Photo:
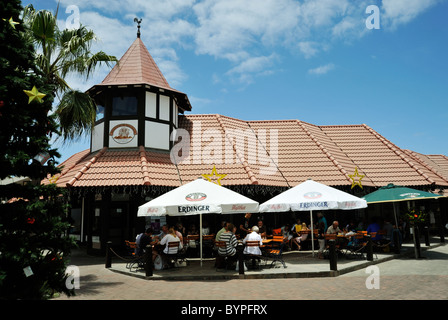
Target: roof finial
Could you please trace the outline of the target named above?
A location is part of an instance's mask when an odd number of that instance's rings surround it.
[[[134,18],[134,22],[136,22],[138,26],[137,37],[140,38],[140,24],[142,20],[143,19]]]

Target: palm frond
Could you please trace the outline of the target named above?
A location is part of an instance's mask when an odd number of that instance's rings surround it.
[[[74,141],[82,136],[90,134],[95,121],[96,113],[96,107],[94,101],[86,93],[76,90],[71,89],[64,93],[56,110],[56,113],[59,119],[60,128],[64,142]]]

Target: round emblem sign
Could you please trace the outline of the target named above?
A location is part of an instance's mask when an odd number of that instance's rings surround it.
[[[185,198],[186,200],[191,201],[200,201],[204,200],[207,196],[206,194],[202,193],[189,193]]]
[[[131,125],[127,124],[121,124],[116,126],[111,130],[110,135],[116,143],[122,144],[126,144],[132,141],[137,134],[137,130]]]
[[[322,194],[318,192],[309,192],[305,194],[304,193],[304,197],[307,199],[317,199],[323,196],[322,195]]]

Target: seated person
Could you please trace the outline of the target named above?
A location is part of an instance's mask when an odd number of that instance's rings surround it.
[[[221,223],[222,228],[218,231],[215,237],[215,241],[219,241],[219,238],[222,233],[226,231],[226,225],[227,223],[224,219]]]
[[[199,235],[199,233],[194,224],[191,224],[189,229],[187,235]]]
[[[147,245],[151,244],[152,240],[153,229],[151,228],[147,228],[145,231],[145,233],[139,235],[136,240],[137,247],[135,252],[137,256],[141,256],[145,253],[146,247]]]
[[[160,241],[160,245],[165,245],[165,249],[164,247],[163,252],[165,254],[177,254],[179,250],[183,249],[182,243],[176,233],[173,227],[169,227],[168,234]],[[179,246],[177,247],[172,248],[168,248],[168,243],[171,242],[179,242]]]
[[[381,228],[379,224],[378,224],[376,219],[373,219],[371,224],[369,224],[366,230],[368,234],[372,233],[373,232],[377,233],[374,238],[373,236],[372,239],[372,240],[377,241],[377,240],[381,240],[382,236],[378,234],[378,231],[380,231]]]
[[[259,230],[258,232],[262,238],[266,238],[267,234],[267,229],[264,225],[262,220],[259,220],[257,224]],[[253,233],[253,228],[252,231]]]
[[[292,242],[298,247],[298,250],[301,250],[301,246],[300,243],[308,238],[308,233],[302,233],[302,231],[306,231],[309,230],[305,223],[306,222],[302,223],[300,227],[300,231],[296,231],[297,236],[293,238]],[[298,229],[297,227],[296,230]]]
[[[326,233],[329,234],[336,234],[341,233],[343,232],[339,229],[339,225],[338,221],[333,221],[332,225],[329,227],[328,228]]]
[[[247,235],[243,240],[244,245],[248,241],[259,241],[259,245],[262,246],[263,242],[261,237],[259,233],[259,229],[257,226],[253,226],[251,230],[253,231]],[[251,247],[245,247],[243,253],[246,254],[256,255],[260,255],[262,254],[260,248],[261,247],[253,247],[249,246]]]
[[[225,248],[219,247],[218,250],[218,255],[222,257],[225,257],[232,262],[236,261],[236,248],[238,244],[238,242],[234,233],[235,229],[234,225],[231,223],[227,223],[226,227],[226,231],[221,234],[218,241],[222,241],[226,243],[226,247]]]

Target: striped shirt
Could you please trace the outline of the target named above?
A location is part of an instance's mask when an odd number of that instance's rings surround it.
[[[218,250],[219,255],[224,256],[231,256],[235,255],[236,251],[236,247],[238,243],[236,238],[234,234],[230,232],[224,232],[219,236],[219,241],[223,241],[226,242],[226,249],[219,247]]]

